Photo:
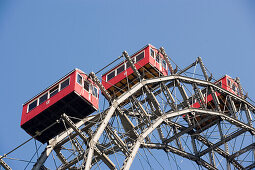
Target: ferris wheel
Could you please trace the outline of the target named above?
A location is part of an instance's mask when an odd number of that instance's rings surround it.
[[[226,75],[216,80],[203,63],[200,57],[188,66],[182,69],[176,65],[166,53],[163,47],[158,49],[149,44],[130,56],[124,51],[119,58],[124,60],[103,74],[100,79],[93,71],[88,75],[78,69],[73,70],[51,86],[40,93],[23,105],[22,119],[21,126],[34,140],[43,144],[40,148],[36,145],[34,154],[30,160],[26,161],[24,168],[37,169],[125,169],[187,169],[187,166],[191,169],[251,169],[255,168],[255,130],[254,126],[255,114],[255,107],[245,93],[238,78],[232,78]],[[8,155],[19,148],[22,144],[8,153],[0,156],[0,169],[10,169]],[[99,101],[99,89],[102,94]]]

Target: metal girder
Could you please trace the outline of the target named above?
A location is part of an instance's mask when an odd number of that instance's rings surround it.
[[[126,51],[124,51],[123,54],[127,61],[131,66],[132,69],[136,75],[139,79],[141,82],[142,78],[140,74],[136,68],[134,64]]]
[[[215,148],[220,146],[225,143],[231,140],[245,132],[247,131],[244,129],[242,129],[238,131],[226,137],[225,137],[220,141],[214,144],[210,147],[200,152],[199,151],[199,155],[200,157],[204,155],[210,151],[215,149]]]
[[[40,170],[40,169],[43,165],[46,160],[50,154],[52,152],[55,145],[55,143],[47,145],[45,149],[41,154],[37,161],[34,165],[32,169],[33,170]]]
[[[184,151],[181,141],[179,137],[175,137],[175,140],[176,144],[180,150]],[[178,132],[177,131],[177,127],[173,127],[174,135],[175,136]],[[164,142],[164,141],[163,140],[163,142]]]
[[[247,170],[250,170],[255,168],[255,163],[252,163],[252,164],[244,168]]]
[[[248,151],[255,148],[255,143],[253,143],[241,149],[233,154],[229,156],[229,160],[231,160],[235,158]]]
[[[136,106],[136,109],[140,111],[141,112],[139,112],[144,119],[144,121],[148,124],[152,123],[151,122],[150,118],[149,120],[149,115],[148,114],[145,110],[140,102],[133,96],[131,96],[134,106]]]
[[[199,122],[196,123],[198,124],[194,124],[190,126],[187,128],[186,128],[180,132],[175,134],[175,135],[165,140],[164,143],[169,143],[175,139],[181,136],[186,133],[190,132],[191,131],[198,126],[203,123],[211,119],[211,116],[207,116],[209,117],[203,119]]]
[[[163,57],[166,62],[171,74],[175,74],[175,73],[172,66],[170,61],[163,47],[160,47],[159,51],[163,56]]]
[[[239,77],[236,77],[236,83],[238,84],[238,88],[240,96],[243,98],[244,97],[242,88]]]
[[[184,102],[188,108],[189,106],[190,108],[190,102],[189,104],[187,93],[185,91],[184,87],[181,85],[179,80],[178,79],[174,80],[176,81],[176,84],[179,90],[179,92],[180,92]]]
[[[244,103],[248,105],[247,106],[253,110],[255,110],[254,106],[249,103],[243,99],[229,92],[224,89],[220,88],[213,84],[209,82],[192,78],[181,76],[180,76],[173,75],[169,76],[144,80],[136,84],[128,91],[124,93],[120,96],[116,98],[108,110],[105,118],[97,130],[91,141],[90,140],[88,155],[86,161],[86,169],[89,169],[93,155],[94,151],[94,147],[100,136],[104,130],[109,121],[118,105],[119,104],[121,103],[136,92],[138,90],[139,90],[146,85],[163,82],[168,81],[172,81],[177,79],[190,84],[197,83],[198,85],[212,87],[216,89],[222,93],[224,93],[234,97],[234,98],[239,100],[239,101]],[[183,110],[182,110],[178,113],[176,113],[172,112],[172,116],[166,116],[166,118],[170,118],[170,117],[184,114]],[[205,110],[201,110],[197,109],[198,113],[206,113],[210,114],[210,112],[210,111]],[[139,148],[140,144],[137,144],[133,146],[133,151]],[[219,113],[215,112],[211,112],[214,115],[218,115],[222,116],[222,115],[219,111]],[[188,108],[189,112],[194,111],[193,109],[189,109]],[[130,158],[131,157],[135,155],[136,153],[131,154]],[[141,140],[138,137],[137,141]],[[130,162],[129,160],[126,161]],[[186,112],[188,112],[187,109]]]
[[[180,75],[188,70],[194,66],[196,66],[198,61],[196,60],[195,62],[183,69],[176,74],[179,75]]]
[[[210,82],[198,79],[183,76],[172,75],[163,77],[158,78],[154,78],[145,80],[141,83],[149,85],[150,84],[168,81],[172,81],[176,79],[181,80],[179,81],[185,82],[191,84],[196,83],[198,85],[202,86],[207,87],[211,86],[212,87],[216,90],[222,93],[229,95],[235,99],[240,101],[241,102],[245,103],[249,107],[255,112],[255,106],[254,106],[244,99],[222,88],[217,86],[214,84]]]
[[[63,164],[67,164],[68,162],[64,156],[61,152],[60,150],[62,149],[58,148],[57,149],[55,148],[54,150],[56,154],[62,163]]]
[[[104,130],[113,114],[114,114],[115,109],[118,107],[118,103],[114,100],[110,108],[106,114],[105,119],[104,119],[94,135],[90,141],[90,142],[88,146],[89,147],[88,154],[85,161],[86,162],[85,169],[85,170],[89,170],[90,168],[90,167],[92,160],[94,152],[94,150],[96,146],[96,144]]]
[[[255,133],[255,128],[252,127],[238,120],[228,116],[224,115],[222,115],[221,118],[231,123],[232,124],[236,125],[238,127],[248,130],[254,135]]]
[[[118,115],[120,118],[122,124],[127,136],[128,136],[132,139],[136,139],[138,135],[134,128],[134,125],[133,124],[124,112],[123,113],[119,107],[117,107],[116,111]]]
[[[78,162],[79,161],[83,159],[84,159],[85,153],[84,153],[80,155],[79,155],[75,158],[65,164],[63,164],[60,168],[59,166],[58,170],[66,170],[67,169]]]
[[[117,133],[108,126],[106,127],[106,131],[107,131],[109,136],[116,145],[119,146],[120,150],[127,156],[129,155],[129,151],[127,146],[118,135]]]
[[[88,139],[82,132],[77,126],[76,128],[76,126],[70,118],[65,114],[64,114],[61,116],[66,123],[79,135],[84,142],[85,143],[87,143]]]
[[[149,102],[151,108],[153,111],[153,108],[155,108],[154,112],[155,112],[157,116],[159,116],[163,115],[163,113],[160,107],[160,105],[158,101],[154,95],[149,89],[148,86],[145,86],[145,91],[148,96],[150,96],[150,101],[152,102]],[[164,140],[164,136],[160,127],[159,125],[157,128],[157,129],[159,136],[162,142]]]
[[[168,103],[171,107],[172,109],[176,111],[177,109],[177,105],[176,107],[174,98],[171,93],[167,86],[162,82],[161,85],[162,91],[166,98]]]
[[[8,166],[8,164],[4,162],[1,156],[0,157],[0,165],[6,170],[12,170],[12,168]]]
[[[214,152],[215,151],[211,151],[209,154],[210,162],[212,166],[213,164],[213,167],[216,167],[215,159]]]
[[[245,106],[245,111],[248,123],[249,126],[253,127],[251,114],[249,109],[245,103],[244,108]]]
[[[213,100],[213,101],[215,105],[215,109],[218,111],[220,111],[221,110],[220,106],[220,102],[216,94],[216,92],[215,92],[213,87],[211,86],[210,85],[209,89],[211,93]]]
[[[195,82],[193,85],[196,97],[200,100],[198,100],[200,105],[202,108],[206,108],[206,103],[202,93],[201,88],[200,90]]]
[[[197,110],[195,109],[184,109],[179,111],[167,113],[159,117],[147,128],[143,131],[143,132],[138,138],[136,142],[131,149],[132,149],[132,151],[125,161],[123,167],[121,168],[125,170],[129,169],[141,144],[146,136],[148,135],[164,121],[168,118],[170,118],[179,115],[183,115],[183,114],[191,112],[193,110]]]
[[[219,121],[218,124],[217,123],[219,131],[221,139],[222,140],[224,140],[226,137],[227,136],[223,134],[222,129]],[[229,154],[228,143],[227,142],[229,141],[225,141],[224,144],[224,146],[226,154],[230,155]],[[227,163],[226,165],[227,167],[226,166],[227,170],[231,170],[230,161],[227,157],[226,162]]]
[[[75,137],[78,136],[78,133],[72,133],[74,130],[71,128],[68,129],[68,130],[63,133],[59,135],[54,139],[56,142],[56,147],[62,146],[64,144]],[[80,130],[82,131],[86,131],[90,128],[102,117],[104,116],[100,114],[97,115],[88,117],[87,117],[82,120],[74,125],[78,128],[84,124],[86,124],[86,126]]]
[[[209,79],[207,74],[206,71],[205,67],[202,61],[201,57],[198,57],[198,61],[199,63],[203,73],[206,81]]]
[[[105,88],[99,80],[94,72],[91,72],[89,75],[93,81],[93,82],[97,83],[96,84],[100,89],[105,98],[110,102],[111,102],[112,98]]]
[[[209,148],[214,145],[213,143],[208,140],[204,137],[200,135],[197,135],[195,136],[197,140],[201,142]],[[225,158],[229,159],[228,158],[230,157],[229,153],[225,152],[225,151],[218,147],[215,147],[214,150],[211,150],[216,152]],[[236,168],[240,169],[244,169],[244,167],[239,164],[236,160],[232,159],[231,162]]]
[[[149,90],[148,86],[145,86],[144,89],[146,93],[149,98],[150,103],[149,101],[149,103],[152,110],[155,111],[155,112],[157,116],[161,116],[163,113],[161,110],[160,105],[157,100],[154,94]],[[155,109],[155,110],[153,109],[154,107]]]
[[[148,144],[143,143],[142,142],[141,147],[155,149],[163,149],[168,152],[171,152],[178,155],[188,159],[196,162],[200,165],[204,166],[204,167],[209,169],[213,169],[217,170],[218,169],[214,167],[202,159],[197,157],[196,156],[181,150],[177,148],[173,147],[169,145],[163,144],[152,143]]]
[[[76,150],[79,154],[81,154],[85,152],[82,147],[81,145],[75,137],[73,140],[72,138],[72,143],[74,146]]]
[[[235,116],[233,117],[237,118],[236,115],[237,110],[234,102],[230,96],[227,96],[227,102],[228,100],[227,104],[231,114],[231,116]]]
[[[155,120],[155,121],[152,125],[145,129],[143,133],[140,135],[136,141],[136,142],[131,149],[132,151],[125,161],[124,162],[122,169],[123,170],[128,170],[130,167],[141,144],[146,136],[150,133],[162,123],[164,119],[166,119],[165,115],[162,116]]]
[[[62,117],[68,125],[72,128],[73,128],[74,131],[81,137],[85,144],[86,142],[87,144],[88,139],[82,132],[81,130],[77,128],[73,122],[69,118],[66,114],[63,114]],[[106,165],[111,169],[115,169],[115,166],[113,162],[103,153],[96,147],[94,148],[96,152],[101,158]]]

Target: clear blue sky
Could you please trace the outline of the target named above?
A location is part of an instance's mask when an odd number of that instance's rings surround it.
[[[0,125],[0,155],[7,152],[30,137],[19,127],[22,108],[22,104],[74,68],[80,68],[86,72],[97,71],[120,55],[125,50],[131,54],[145,45],[150,43],[159,48],[163,46],[170,57],[181,67],[187,66],[199,56],[201,56],[206,66],[213,74],[216,79],[225,74],[235,77],[239,76],[243,87],[248,92],[251,98],[255,99],[254,80],[255,46],[255,0],[157,0],[131,0],[127,1],[113,0],[104,1],[72,0],[0,0],[0,69],[2,74],[0,86],[2,91],[0,101],[1,110]],[[15,153],[9,156],[15,157]],[[17,155],[22,155],[23,151]]]

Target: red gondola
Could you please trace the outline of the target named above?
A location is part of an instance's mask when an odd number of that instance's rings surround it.
[[[227,75],[226,75],[221,78],[222,79],[217,80],[214,84],[236,95],[240,97],[241,96],[240,94],[241,92],[238,85],[236,81],[229,76]],[[210,109],[215,107],[213,100],[212,94],[209,93],[207,96],[206,89],[203,89],[202,92],[204,96],[204,99],[208,108]],[[220,93],[216,92],[217,97],[218,96],[220,104],[220,108],[223,110],[224,109],[224,105],[226,98]],[[215,117],[206,121],[198,127],[196,127],[197,129],[205,127],[208,125],[210,125],[215,119],[216,121],[216,117]],[[194,103],[190,106],[194,108],[199,108],[201,107],[199,102],[194,101],[192,102],[192,98],[190,98],[190,102]],[[207,118],[208,115],[197,115],[195,118],[198,122],[202,120],[203,119]],[[187,120],[186,115],[183,115],[184,119]],[[191,116],[190,114],[189,116]]]
[[[216,85],[234,94],[238,96],[240,96],[240,92],[237,82],[229,76],[227,75],[224,76],[220,79],[215,82],[215,86]],[[213,99],[211,94],[210,94],[206,96],[205,97],[206,103],[212,102]],[[201,107],[199,106],[201,105],[197,102],[195,102],[192,106],[192,107],[197,108]],[[205,90],[206,89],[202,90],[202,92],[205,96],[206,93]],[[221,97],[221,94],[220,93],[216,93],[217,96]]]
[[[168,70],[166,62],[163,58],[162,54],[160,54],[156,48],[149,44],[137,52],[135,53],[130,57],[134,64],[137,69],[143,77],[144,79],[149,78],[163,76],[167,76],[168,74]],[[131,67],[129,63],[125,60],[104,74],[102,76],[102,84],[112,97],[117,97],[121,95],[122,93],[126,91],[131,87],[138,82],[138,80]]]
[[[85,73],[78,69],[75,69],[69,73],[58,81],[30,100],[23,104],[23,108],[21,120],[21,126],[26,132],[32,136],[38,135],[34,138],[43,143],[48,141],[65,130],[63,123],[55,123],[60,117],[64,113],[68,114],[67,115],[81,119],[92,113],[98,109],[98,105],[99,91],[98,87],[92,82]],[[72,121],[77,122],[77,118]]]

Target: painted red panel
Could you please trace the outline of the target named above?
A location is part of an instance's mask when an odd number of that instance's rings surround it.
[[[226,90],[236,95],[240,96],[239,92],[238,85],[235,81],[235,80],[230,77],[231,76],[226,75],[225,76],[215,82],[214,84],[219,84],[217,83],[221,82],[221,87]],[[207,103],[208,102],[209,102],[213,100],[212,95],[210,94],[205,98]],[[201,105],[197,102],[193,104],[192,107],[195,108],[199,108],[200,106]],[[236,91],[232,90],[234,89],[232,88],[233,84],[237,87]],[[229,80],[231,82],[231,86],[228,86],[227,80]],[[216,94],[217,96],[222,95],[220,93],[216,92]]]
[[[141,53],[144,52],[144,56],[145,55],[143,59],[135,63],[136,68],[139,69],[149,63],[160,71],[164,76],[168,75],[168,69],[164,69],[161,64],[157,63],[154,58],[153,59],[150,55],[150,48],[153,48],[155,52],[157,52],[156,48],[149,44],[142,49],[135,53],[135,54],[131,56],[131,59],[135,57]],[[130,67],[108,81],[106,82],[107,77],[106,76],[114,70],[120,67],[124,62],[123,62],[119,64],[106,73],[102,75],[102,82],[103,86],[107,89],[119,82],[128,76],[133,73],[133,71],[131,67]],[[160,53],[160,57],[163,58],[161,54]]]
[[[78,70],[78,71],[83,78],[84,79],[88,80],[90,83],[98,89],[98,95],[96,98],[93,94],[92,96],[92,87],[89,92],[84,89],[83,86],[84,85],[81,85],[76,81],[77,77],[76,75],[75,80],[75,89],[74,87],[75,92],[91,103],[96,109],[98,109],[99,101],[99,89],[97,85],[89,78],[88,77],[87,75],[82,72]]]
[[[43,111],[45,110],[72,92],[76,92],[86,100],[90,103],[97,109],[98,109],[98,96],[97,98],[88,96],[92,94],[90,94],[79,85],[76,80],[77,78],[77,72],[81,73],[80,75],[85,78],[87,79],[87,75],[84,74],[81,70],[77,69],[74,70],[63,78],[36,96],[24,104],[23,107],[21,121],[21,126],[28,121],[32,119]],[[69,85],[47,100],[39,105],[29,112],[27,112],[28,105],[34,101],[34,100],[38,99],[47,92],[54,88],[54,87],[62,82],[68,78],[70,78],[69,83]],[[93,83],[89,78],[89,80],[93,85]]]

